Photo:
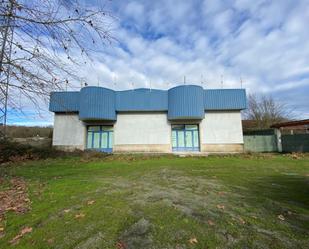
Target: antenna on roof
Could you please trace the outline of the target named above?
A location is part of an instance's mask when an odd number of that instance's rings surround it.
[[[97,85],[99,88],[99,76],[97,76]]]
[[[201,85],[202,87],[204,83],[203,80],[203,74],[201,74]]]
[[[184,74],[184,82],[183,82],[185,86],[186,84],[186,76]]]
[[[66,78],[65,83],[66,92],[68,89],[68,80]]]
[[[52,91],[55,91],[56,90],[55,83],[55,79],[53,77],[52,82]]]
[[[241,90],[243,87],[243,80],[241,76],[240,77]]]
[[[223,89],[223,74],[221,74],[221,89]]]
[[[114,89],[116,89],[116,76],[117,75],[113,74],[113,81]]]
[[[152,89],[151,80],[149,80],[149,82],[150,92]]]

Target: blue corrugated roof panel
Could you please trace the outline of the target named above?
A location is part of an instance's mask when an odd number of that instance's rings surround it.
[[[116,120],[115,99],[115,92],[109,89],[100,87],[86,87],[81,89],[80,101],[79,118],[82,120]]]
[[[80,92],[52,92],[50,96],[49,110],[53,112],[78,112],[79,110],[79,100]]]
[[[146,88],[124,91],[115,91],[101,87],[85,87],[79,92],[55,92],[51,93],[49,110],[55,112],[79,112],[80,119],[85,120],[117,120],[116,112],[127,111],[168,111],[168,119],[200,119],[204,118],[204,112],[208,110],[241,110],[246,108],[246,93],[244,89],[222,89],[204,90],[202,87],[194,85],[182,85],[168,90],[144,89]]]
[[[205,110],[239,110],[246,109],[246,91],[243,89],[211,89],[207,90],[204,90],[204,106]]]
[[[116,92],[116,110],[119,111],[166,111],[168,107],[168,100],[167,91],[161,90],[142,88],[138,89],[124,91],[120,91]]]
[[[183,119],[203,119],[205,114],[204,107],[204,100],[203,96],[204,92],[202,87],[194,85],[184,85],[178,86],[173,88],[168,91],[168,119],[172,120]]]

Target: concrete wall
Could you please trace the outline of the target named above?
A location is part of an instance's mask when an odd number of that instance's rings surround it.
[[[200,124],[200,128],[201,150],[203,152],[243,152],[243,135],[241,119],[241,115],[240,111],[208,111],[205,113],[205,117]]]
[[[168,153],[172,152],[171,139],[171,125],[167,118],[167,113],[117,113],[117,121],[114,125],[114,143],[113,152],[161,152]],[[243,152],[243,137],[240,111],[223,111],[209,112],[205,112],[205,118],[199,123],[200,137],[200,146],[202,152]],[[54,122],[53,145],[59,148],[68,150],[77,149],[85,149],[86,139],[86,125],[79,119],[77,114],[55,114]]]
[[[171,152],[171,127],[167,119],[167,113],[119,113],[117,116],[117,121],[114,126],[114,152],[122,152],[126,151],[135,152]]]
[[[86,128],[83,123],[83,122],[78,119],[78,114],[54,114],[54,123],[53,138],[52,142],[53,146],[60,148],[58,149],[69,150],[79,149],[83,150],[85,148],[86,132]]]

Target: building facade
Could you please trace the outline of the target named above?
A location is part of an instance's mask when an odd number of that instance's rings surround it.
[[[206,152],[210,153],[231,152],[243,152],[243,136],[241,118],[241,110],[246,109],[246,94],[244,89],[220,89],[206,90],[199,86],[193,85],[183,85],[166,90],[144,89],[146,88],[123,91],[116,91],[101,87],[85,87],[77,92],[52,92],[50,100],[50,111],[55,112],[54,119],[53,146],[63,150],[86,149],[91,149],[108,152],[154,152],[161,153],[184,152]]]

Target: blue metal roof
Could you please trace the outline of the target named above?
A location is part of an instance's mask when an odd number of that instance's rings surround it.
[[[182,85],[166,90],[159,90],[142,88],[138,89],[123,91],[115,91],[101,87],[88,87],[82,88],[80,92],[55,92],[51,93],[49,110],[53,112],[78,112],[81,120],[117,120],[116,112],[143,111],[164,111],[168,112],[168,119],[172,120],[179,119],[203,119],[205,111],[209,110],[241,110],[246,108],[246,93],[244,89],[220,89],[206,90],[199,86],[193,85]]]
[[[80,97],[79,118],[82,120],[116,120],[115,101],[115,93],[113,90],[101,87],[86,87],[81,89],[80,93]]]
[[[185,119],[203,119],[205,113],[204,106],[203,89],[201,86],[189,85],[181,85],[168,90],[168,120]]]
[[[156,90],[144,88],[130,90],[124,91],[120,91],[116,92],[116,110],[119,111],[166,111],[168,107],[167,91],[161,90]]]
[[[204,106],[205,110],[241,110],[246,108],[246,91],[243,89],[211,89],[207,90],[204,90]]]
[[[55,112],[78,112],[79,110],[79,100],[80,92],[52,92],[50,96],[49,109],[50,111]]]

